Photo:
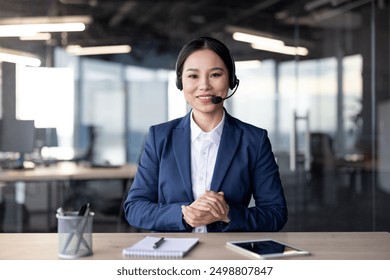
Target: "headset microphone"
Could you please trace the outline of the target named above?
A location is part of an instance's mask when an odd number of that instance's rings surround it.
[[[218,104],[222,102],[222,101],[227,99],[231,97],[235,93],[238,88],[239,84],[239,80],[237,78],[236,80],[236,86],[233,92],[228,96],[224,98],[220,97],[221,96],[216,96],[212,97],[211,103],[212,102],[214,104]]]

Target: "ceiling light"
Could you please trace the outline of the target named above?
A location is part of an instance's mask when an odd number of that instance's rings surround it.
[[[35,56],[31,54],[10,49],[2,48],[0,48],[0,61],[18,64],[22,64],[28,66],[33,66],[37,67],[41,65],[41,60]]]
[[[262,36],[249,34],[241,32],[234,32],[232,36],[234,40],[250,43],[252,48],[266,51],[280,53],[288,55],[297,55],[304,56],[308,55],[308,49],[303,47],[286,46],[284,42],[281,40],[270,38],[264,37]]]
[[[262,45],[252,44],[251,43],[251,47],[255,49],[261,50],[278,53],[289,55],[295,55],[304,56],[308,55],[308,49],[303,47],[282,46],[276,47],[270,47]]]
[[[92,20],[91,16],[78,15],[74,16],[56,16],[52,17],[48,16],[42,17],[24,17],[6,18],[0,19],[0,25],[11,25],[34,24],[41,24],[64,23],[80,23],[89,24],[93,21]]]
[[[29,36],[23,36],[19,37],[20,40],[25,41],[29,41],[42,40],[46,41],[51,39],[51,34],[49,33],[36,33],[35,35]]]
[[[131,52],[131,47],[128,45],[122,45],[104,46],[86,47],[82,47],[78,45],[71,45],[66,48],[67,52],[74,55],[95,55],[112,54],[127,53]]]
[[[37,33],[48,32],[70,32],[85,31],[86,25],[92,22],[92,18],[89,16],[63,16],[61,17],[22,17],[14,18],[0,19],[0,37],[9,37],[32,36],[36,35]]]
[[[257,68],[261,66],[261,61],[259,60],[247,60],[245,61],[237,61],[235,62],[236,68],[246,68],[244,69],[253,68]]]
[[[248,34],[240,32],[234,32],[232,36],[234,40],[239,41],[260,45],[267,45],[271,47],[276,46],[283,46],[284,42],[281,40],[274,39],[261,36]]]
[[[0,37],[13,37],[28,36],[32,36],[38,33],[45,32],[72,32],[83,31],[86,27],[84,23],[51,23],[47,24],[27,24],[5,25],[0,25]]]

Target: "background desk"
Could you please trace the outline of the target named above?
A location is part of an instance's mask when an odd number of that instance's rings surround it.
[[[27,170],[0,170],[0,182],[17,182],[21,181],[26,182],[49,181],[86,180],[118,179],[130,179],[134,177],[137,169],[136,165],[125,165],[118,167],[92,167],[80,165],[69,162],[64,162],[47,167],[39,166],[33,169]]]
[[[65,185],[72,187],[76,186],[76,181],[101,180],[122,180],[123,192],[129,183],[134,177],[137,169],[137,165],[125,165],[118,167],[91,167],[83,165],[78,165],[71,162],[62,162],[48,167],[42,166],[38,166],[34,169],[20,170],[0,170],[0,193],[1,191],[1,183],[5,184],[10,183],[15,185],[15,199],[17,204],[24,205],[26,197],[26,188],[29,182],[44,182],[47,186],[47,206],[48,212],[54,212],[59,206],[61,195]],[[12,232],[22,232],[23,211],[19,210],[17,216],[17,220],[15,229],[11,229]],[[51,215],[48,215],[48,227],[51,228]],[[55,193],[54,198],[57,198],[57,202],[53,201],[53,192]]]
[[[390,232],[354,232],[338,233],[334,232],[326,233],[297,233],[277,232],[279,233],[209,233],[205,234],[185,233],[171,233],[167,234],[145,233],[93,233],[93,255],[81,259],[97,259],[118,260],[125,259],[122,255],[122,248],[130,246],[137,242],[147,235],[171,237],[200,237],[200,243],[183,259],[191,259],[210,260],[214,259],[225,260],[231,259],[236,260],[249,258],[224,246],[229,241],[270,238],[310,251],[312,255],[301,257],[294,257],[294,259],[339,260],[390,260]],[[58,245],[58,235],[54,233],[22,233],[20,234],[0,234],[0,259],[16,260],[21,259],[37,259],[42,260],[57,259]]]

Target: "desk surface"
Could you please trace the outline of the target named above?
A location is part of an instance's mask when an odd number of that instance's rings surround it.
[[[147,235],[171,237],[200,237],[200,242],[184,259],[212,260],[236,260],[249,258],[226,247],[225,245],[227,241],[271,238],[293,246],[311,251],[311,256],[294,257],[294,259],[339,260],[390,260],[390,233],[386,232],[334,232],[324,233],[316,232],[312,233],[284,232],[276,233],[209,233],[205,234],[185,233],[170,233],[164,234],[150,233],[93,233],[93,255],[82,259],[120,260],[125,258],[122,255],[122,248],[130,246],[137,242]],[[47,260],[52,259],[57,259],[58,243],[58,235],[54,233],[26,233],[14,234],[6,233],[0,235],[0,259],[6,259],[13,260],[22,259],[26,260],[31,259]]]
[[[114,179],[120,179],[133,178],[137,169],[136,165],[125,165],[118,167],[91,167],[79,165],[69,162],[65,162],[47,167],[40,167],[40,166],[30,170],[0,170],[0,182],[32,181],[44,181],[55,180],[59,181],[66,180],[91,180]]]

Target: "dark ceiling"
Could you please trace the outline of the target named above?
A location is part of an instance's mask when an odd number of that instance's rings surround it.
[[[129,55],[134,56],[141,60],[151,52],[158,54],[177,53],[180,47],[191,38],[200,35],[210,35],[220,39],[228,44],[235,58],[246,59],[256,57],[260,59],[274,58],[275,54],[251,49],[248,44],[234,41],[231,35],[231,28],[242,28],[247,29],[285,40],[286,44],[298,44],[309,48],[311,55],[315,54],[313,46],[322,40],[323,29],[332,30],[359,28],[362,22],[361,17],[356,11],[361,7],[369,4],[371,0],[334,0],[292,1],[270,0],[263,1],[253,0],[230,0],[226,1],[210,0],[187,1],[177,0],[162,0],[158,1],[150,0],[0,0],[0,18],[44,16],[91,15],[93,20],[85,32],[74,32],[66,34],[57,34],[53,36],[51,41],[44,44],[55,46],[65,46],[69,44],[77,44],[85,46],[120,44],[130,44],[134,51]],[[6,46],[19,39],[1,38],[0,46]],[[284,59],[280,54],[278,59]],[[299,30],[295,27],[298,22]]]

